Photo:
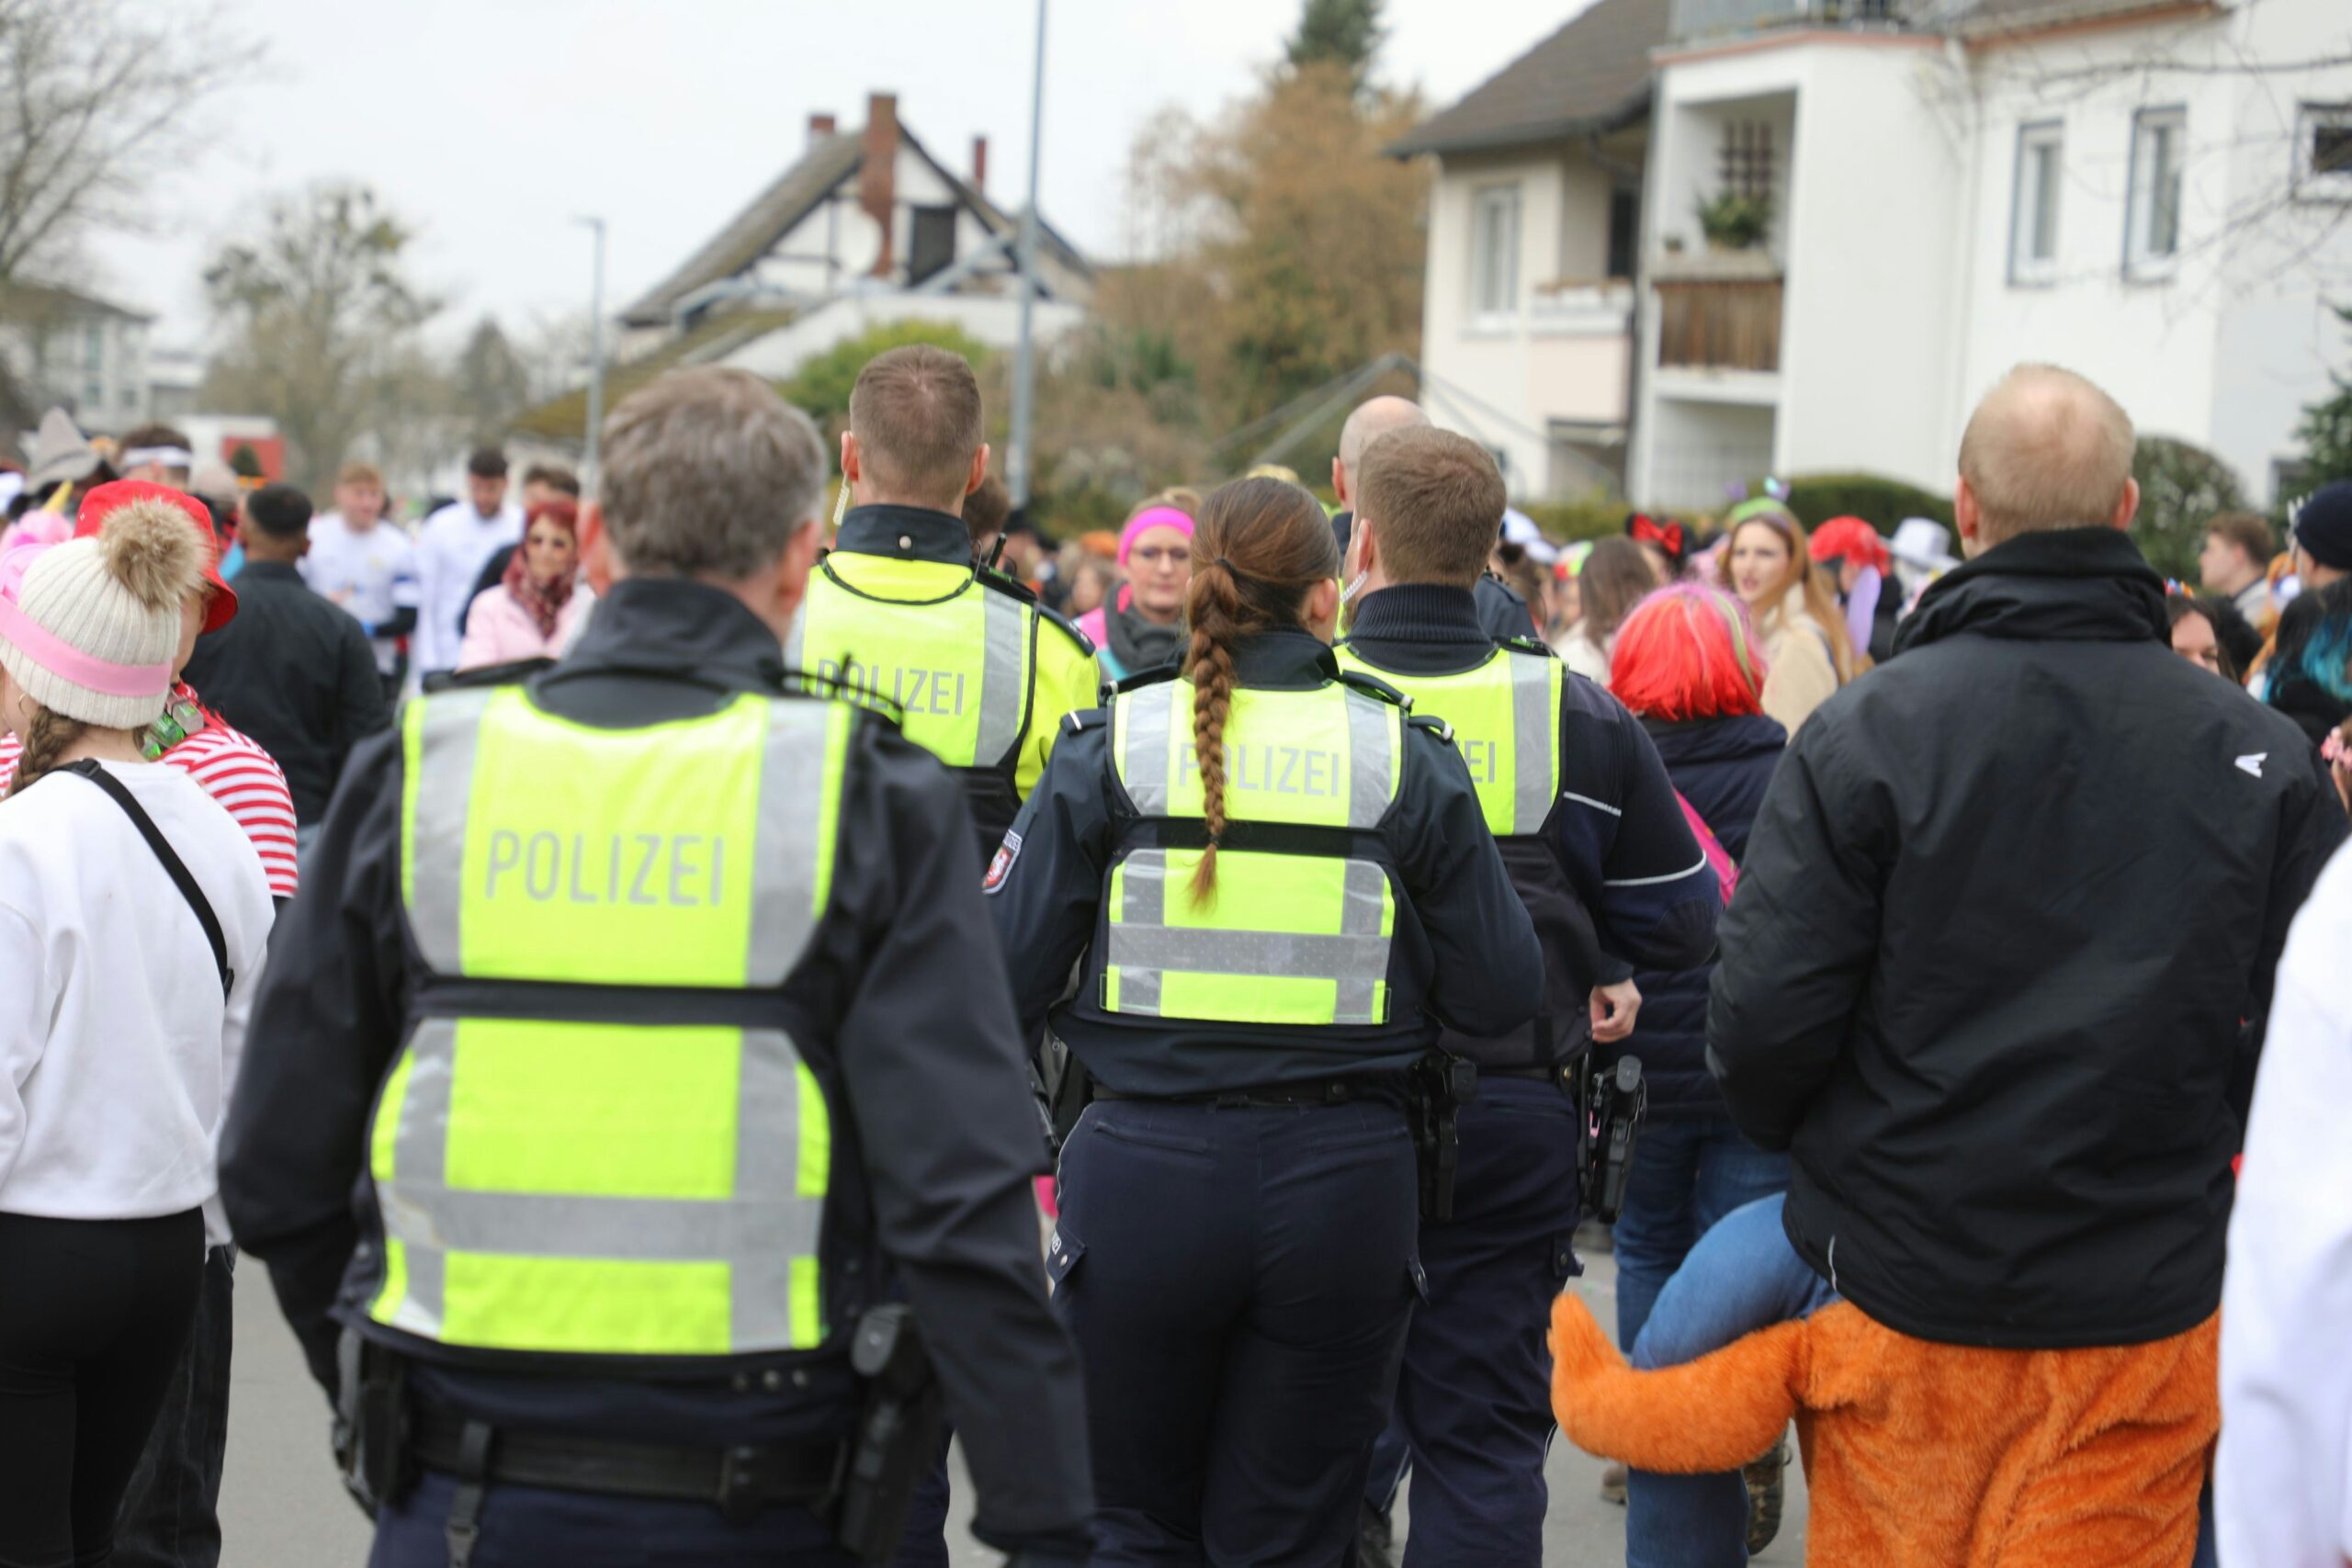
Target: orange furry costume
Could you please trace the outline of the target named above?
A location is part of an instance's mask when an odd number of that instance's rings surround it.
[[[2143,1345],[2067,1351],[1998,1350],[1930,1343],[1894,1332],[1842,1301],[1801,1320],[1761,1329],[1690,1364],[1638,1372],[1627,1366],[1578,1297],[1562,1294],[1553,1310],[1554,1407],[1563,1433],[1586,1450],[1662,1474],[1731,1471],[1770,1447],[1794,1416],[1811,1491],[1808,1562],[1850,1568],[2181,1568],[2194,1554],[2199,1492],[2218,1430],[2218,1314],[2189,1333]]]

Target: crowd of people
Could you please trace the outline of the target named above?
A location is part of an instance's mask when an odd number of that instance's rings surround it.
[[[613,411],[597,487],[476,451],[461,494],[403,527],[373,466],[345,463],[325,513],[291,485],[242,483],[160,425],[106,448],[44,419],[0,555],[0,1276],[39,1284],[0,1292],[0,1562],[218,1562],[235,1252],[257,1255],[336,1416],[336,1461],[377,1526],[376,1564],[946,1562],[947,1431],[964,1437],[980,1537],[1023,1562],[1541,1563],[1553,1429],[1607,1459],[1634,1568],[1735,1568],[1773,1538],[1795,1426],[1816,1561],[1895,1564],[2322,1563],[2348,1558],[2342,1113],[2352,1027],[2324,975],[2352,912],[2352,482],[2304,499],[2284,551],[2260,516],[2215,517],[2193,593],[2141,558],[2126,411],[2064,369],[2024,366],[1990,389],[1961,440],[1952,525],[1799,519],[1776,483],[1713,519],[1628,515],[1621,536],[1563,547],[1511,512],[1492,457],[1393,396],[1350,415],[1323,502],[1283,469],[1142,497],[1120,528],[1056,545],[993,475],[978,380],[956,355],[914,344],[864,368],[835,453],[763,381],[707,367],[662,376]],[[1580,1222],[1612,1221],[1617,1321],[1605,1332],[1570,1288]]]

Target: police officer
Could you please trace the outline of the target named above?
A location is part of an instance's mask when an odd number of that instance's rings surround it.
[[[843,1445],[863,1400],[914,1394],[918,1381],[859,1383],[847,1351],[879,1298],[903,1286],[951,1416],[971,1436],[979,1536],[1033,1563],[1080,1561],[1091,1499],[1076,1359],[1047,1308],[1029,1179],[1038,1142],[1009,993],[973,874],[959,786],[873,712],[796,689],[779,646],[816,555],[823,452],[809,423],[749,374],[708,367],[669,375],[622,403],[605,427],[603,506],[587,511],[588,554],[616,578],[574,652],[519,683],[463,685],[411,703],[399,732],[356,751],[277,944],[223,1144],[223,1196],[243,1240],[266,1262],[311,1366],[356,1429],[355,1469],[379,1493],[377,1568],[646,1562],[848,1563],[828,1519],[865,1495],[842,1483]]]
[[[1104,1561],[1329,1562],[1346,1552],[1418,1280],[1416,1170],[1403,1082],[1446,1018],[1476,1033],[1496,1033],[1528,1018],[1540,997],[1540,950],[1483,822],[1466,770],[1437,728],[1410,719],[1387,688],[1343,677],[1327,644],[1338,616],[1340,552],[1320,506],[1295,484],[1263,478],[1229,483],[1208,498],[1195,533],[1185,671],[1131,679],[1106,709],[1076,716],[988,880],[1027,1036],[1052,1025],[1099,1086],[1062,1151],[1060,1214],[1047,1260],[1084,1363]],[[1073,996],[1057,1007],[1081,952],[1086,963]]]
[[[854,385],[840,453],[844,484],[855,505],[843,518],[832,551],[820,562],[786,645],[788,661],[896,703],[907,735],[962,774],[979,833],[980,860],[986,863],[1045,766],[1065,714],[1095,705],[1100,682],[1091,647],[1072,625],[1037,604],[1026,587],[975,564],[961,507],[988,475],[980,394],[969,365],[952,353],[919,344],[888,351],[868,362]]]
[[[1335,495],[1342,510],[1332,517],[1332,525],[1343,554],[1350,549],[1354,513],[1348,509],[1359,506],[1363,456],[1373,443],[1392,430],[1430,427],[1429,416],[1415,401],[1398,396],[1383,395],[1357,406],[1343,423],[1331,477]],[[1480,622],[1498,641],[1530,637],[1536,626],[1526,603],[1515,590],[1483,564],[1473,591]],[[1487,533],[1489,548],[1499,539],[1502,518],[1499,509]]]
[[[1396,430],[1369,446],[1362,470],[1351,565],[1363,588],[1340,659],[1408,693],[1416,714],[1443,717],[1468,767],[1486,818],[1544,945],[1544,1005],[1532,1022],[1506,1033],[1447,1031],[1440,1048],[1477,1065],[1477,1094],[1460,1117],[1460,1166],[1452,1218],[1425,1225],[1420,1240],[1430,1300],[1411,1325],[1393,1430],[1374,1468],[1372,1507],[1384,1512],[1408,1445],[1414,1479],[1408,1562],[1539,1565],[1546,1496],[1542,1470],[1551,1426],[1544,1337],[1548,1303],[1576,1269],[1569,1240],[1577,1222],[1579,1122],[1574,1082],[1593,1035],[1620,1040],[1631,1030],[1635,1001],[1625,960],[1658,966],[1697,964],[1711,954],[1721,894],[1648,737],[1623,706],[1532,641],[1498,645],[1485,631],[1472,597],[1505,496],[1491,457],[1468,438],[1422,426]]]

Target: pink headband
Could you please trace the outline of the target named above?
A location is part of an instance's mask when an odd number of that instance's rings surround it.
[[[1122,530],[1118,542],[1117,560],[1123,567],[1127,563],[1134,544],[1143,532],[1155,527],[1172,528],[1190,539],[1195,532],[1194,519],[1175,507],[1160,506],[1148,509],[1128,522]]]
[[[51,545],[27,541],[15,546],[0,556],[0,636],[40,667],[71,683],[101,695],[131,697],[162,696],[170,690],[173,671],[170,659],[150,665],[123,665],[102,660],[72,647],[33,620],[22,608],[18,599],[28,567]]]

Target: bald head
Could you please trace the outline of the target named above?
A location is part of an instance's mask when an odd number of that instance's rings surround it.
[[[1374,439],[1394,430],[1429,426],[1430,422],[1422,409],[1410,400],[1396,396],[1379,396],[1358,406],[1344,423],[1333,468],[1333,492],[1342,506],[1353,507],[1358,500],[1356,495],[1364,453]]]
[[[2135,441],[2132,424],[2119,403],[2087,379],[2052,365],[2021,365],[1987,392],[1972,416],[1961,443],[1956,508],[1961,533],[1972,555],[2024,533],[2096,526],[2128,528],[2138,505],[2138,488],[2131,474]]]

